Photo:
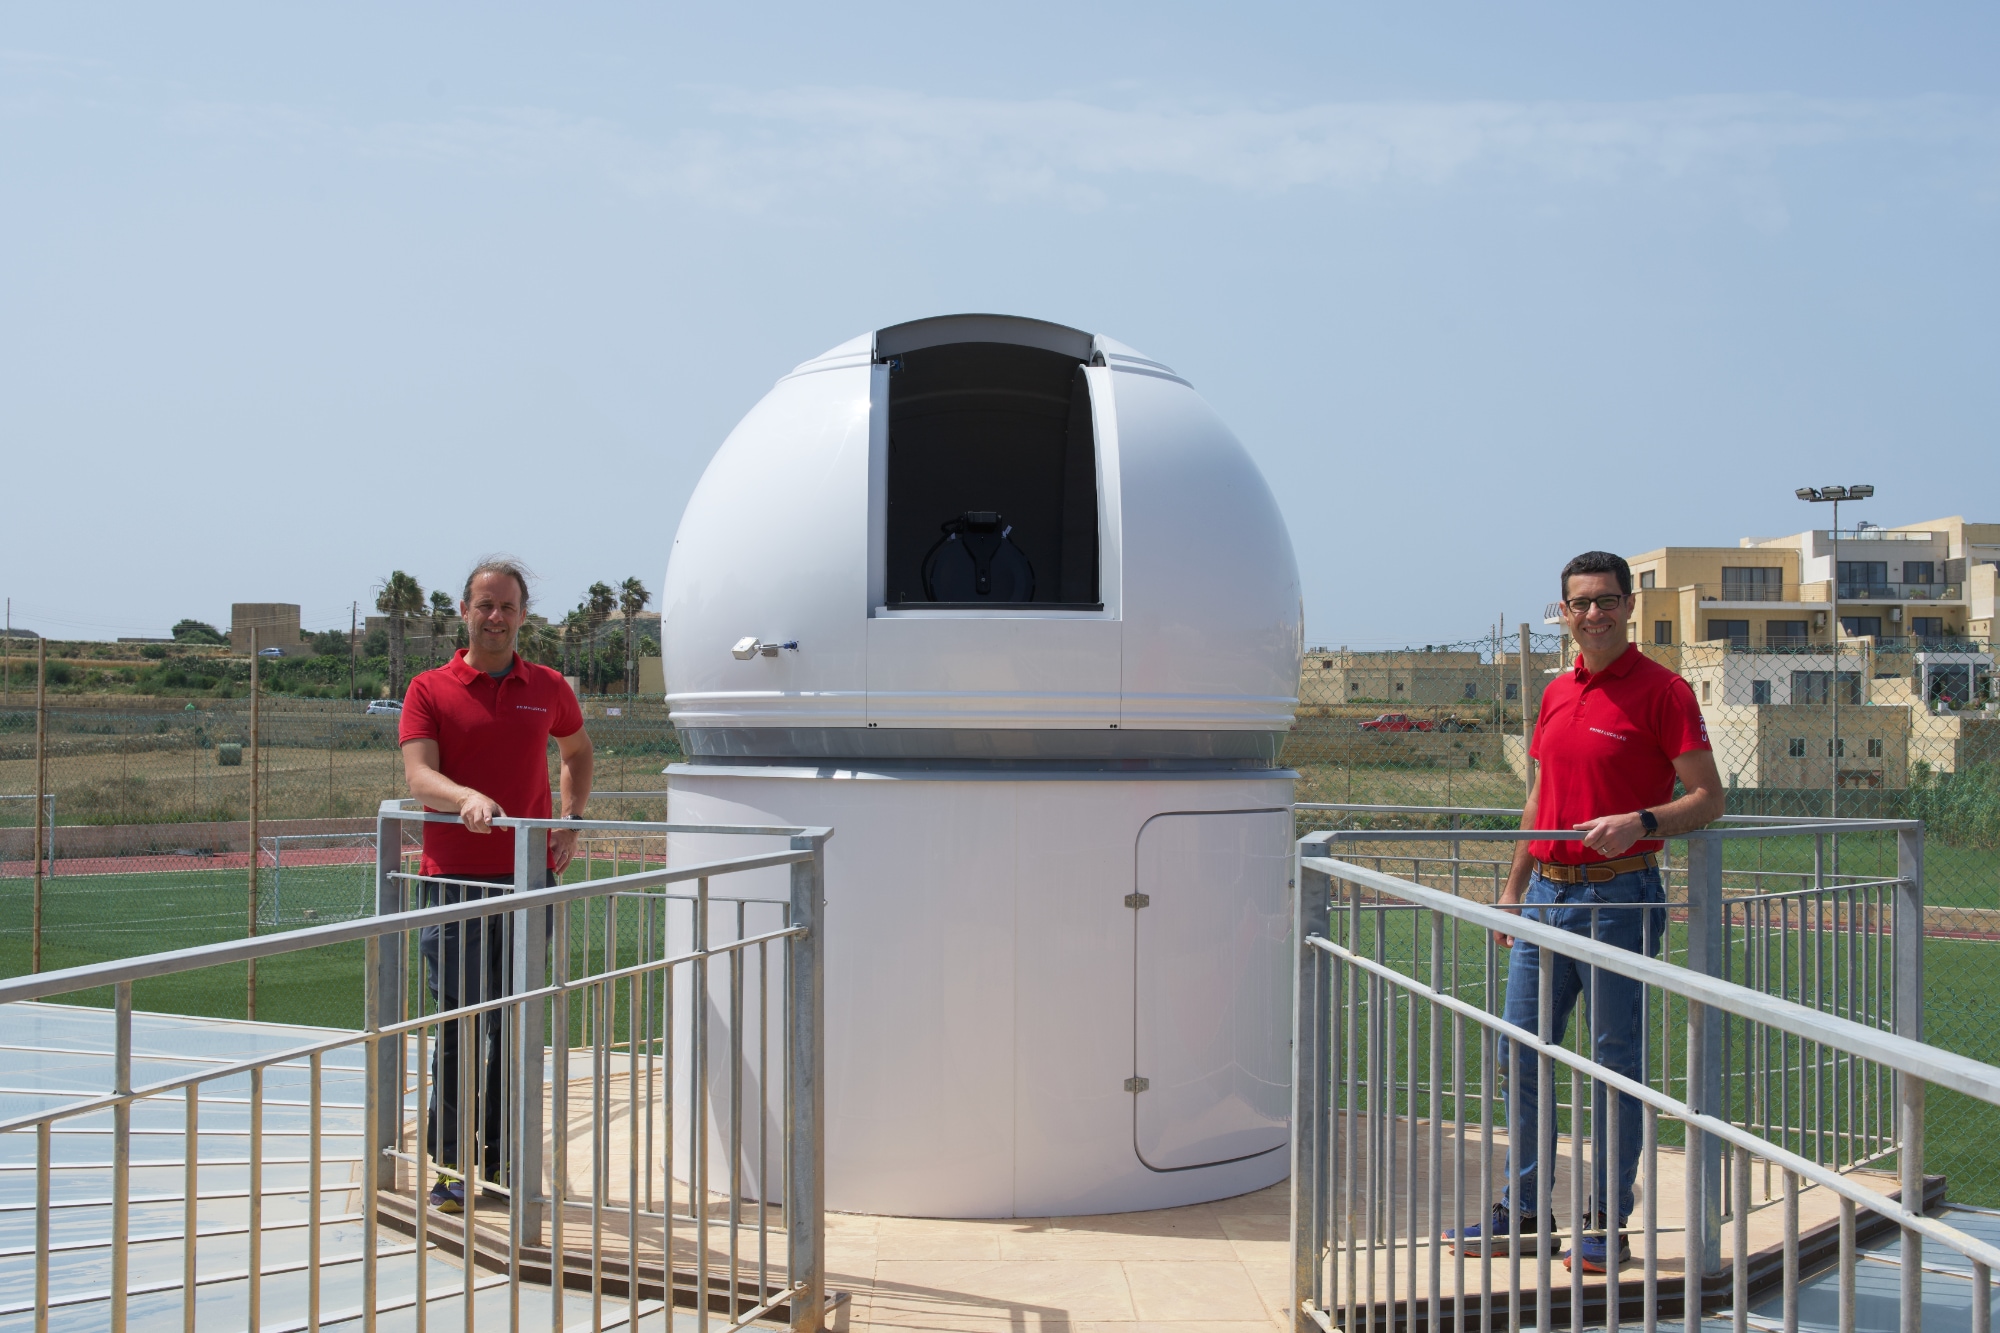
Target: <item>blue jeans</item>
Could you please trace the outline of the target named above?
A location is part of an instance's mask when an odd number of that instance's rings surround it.
[[[1646,1080],[1645,997],[1639,982],[1555,954],[1546,957],[1537,945],[1518,939],[1512,949],[1504,1017],[1508,1022],[1538,1034],[1541,970],[1545,961],[1552,971],[1552,1010],[1548,1025],[1549,1041],[1563,1043],[1579,996],[1585,999],[1595,1061],[1638,1082]],[[1658,955],[1668,919],[1664,907],[1630,906],[1666,902],[1658,870],[1641,868],[1600,883],[1555,884],[1534,873],[1525,896],[1526,918],[1649,956]],[[1508,1092],[1514,1127],[1509,1156],[1509,1173],[1522,1215],[1540,1214],[1541,1094],[1537,1054],[1530,1048],[1502,1041],[1501,1068],[1509,1071]],[[1641,1103],[1627,1094],[1618,1094],[1617,1209],[1606,1209],[1604,1136],[1608,1121],[1605,1086],[1595,1083],[1591,1118],[1592,1208],[1620,1224],[1630,1216],[1643,1129]],[[1622,904],[1594,912],[1593,905]]]

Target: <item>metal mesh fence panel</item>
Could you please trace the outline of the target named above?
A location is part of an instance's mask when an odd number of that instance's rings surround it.
[[[1959,641],[1947,653],[1850,641],[1836,666],[1828,649],[1720,642],[1674,646],[1641,645],[1646,655],[1687,677],[1707,720],[1730,814],[1786,818],[1916,818],[1925,821],[1925,1040],[1983,1061],[2000,1063],[2000,706],[1992,699],[1990,643]],[[1423,865],[1406,845],[1354,849],[1382,854],[1385,870],[1486,900],[1498,889],[1511,845],[1477,841],[1478,827],[1512,827],[1526,791],[1524,721],[1531,730],[1546,683],[1575,659],[1573,646],[1550,630],[1530,632],[1525,663],[1519,634],[1385,652],[1316,648],[1305,656],[1298,720],[1282,759],[1299,773],[1298,800],[1376,806],[1367,812],[1300,812],[1299,827],[1461,827],[1471,836]],[[1854,833],[1837,838],[1795,837],[1730,845],[1724,891],[1742,901],[1818,886],[1860,885],[1897,872],[1893,836]],[[2000,1115],[1991,1107],[1940,1091],[1930,1106],[1932,1169],[1946,1172],[1955,1199],[2000,1205]],[[1833,957],[1842,907],[1820,899],[1815,917],[1802,906],[1765,928],[1772,991],[1807,1004],[1845,1002],[1843,962]],[[1667,957],[1676,959],[1685,948],[1678,915],[1667,937]],[[1685,879],[1669,864],[1669,895],[1684,901]],[[1454,813],[1381,807],[1456,807]]]
[[[1689,680],[1706,714],[1731,813],[1786,818],[1908,816],[1926,821],[1926,1039],[1979,1059],[2000,1061],[2000,707],[1992,700],[1991,644],[1956,642],[1949,653],[1850,642],[1836,665],[1825,650],[1721,642],[1642,649]],[[56,833],[44,891],[45,968],[242,935],[248,927],[249,701],[63,697],[48,708],[48,784]],[[1342,819],[1412,827],[1451,818],[1464,828],[1511,827],[1526,790],[1526,744],[1545,686],[1572,656],[1557,632],[1508,633],[1379,653],[1315,647],[1304,658],[1297,719],[1281,758],[1299,773],[1298,800],[1377,807]],[[266,697],[261,701],[259,929],[286,929],[367,909],[355,839],[373,835],[377,803],[405,794],[394,714],[367,714],[354,702]],[[662,697],[607,697],[584,701],[597,756],[593,816],[659,819],[665,767],[682,757]],[[0,711],[0,796],[31,798],[0,801],[0,972],[28,970],[35,737],[33,698],[16,693]],[[1733,848],[1727,891],[1747,898],[1787,883],[1842,883],[1893,872],[1887,840],[1846,836],[1827,849],[1804,837]],[[1992,1110],[1938,1093],[1931,1123],[1957,1198],[2000,1204],[2000,1167],[1975,1146],[2000,1140]],[[1511,848],[1467,839],[1452,870],[1398,867],[1425,882],[1455,875],[1459,891],[1490,896]],[[155,1008],[240,1016],[243,980],[220,978],[200,995],[155,997]],[[287,988],[260,977],[260,1015],[313,1022],[314,979]],[[590,859],[643,860],[641,847],[592,846]],[[298,996],[296,1009],[268,1010],[282,992]],[[1453,807],[1453,816],[1395,807]],[[1302,812],[1301,831],[1323,821]]]
[[[248,698],[200,701],[110,697],[52,702],[46,715],[48,845],[42,893],[44,970],[243,937],[250,927],[251,708]],[[373,913],[375,814],[381,800],[407,796],[394,713],[367,713],[358,703],[266,697],[259,700],[256,776],[259,786],[257,917],[259,934]],[[33,838],[36,732],[32,693],[0,710],[0,795],[23,799],[0,800],[0,975],[29,972],[34,888]],[[586,723],[595,745],[595,815],[660,818],[661,805],[642,794],[665,789],[664,768],[680,756],[661,698],[586,699]],[[248,985],[242,969],[212,969],[148,986],[140,1002],[158,1011],[241,1018]],[[334,1021],[324,1003],[349,1000],[348,987],[321,985],[328,978],[280,975],[258,975],[258,1018],[307,1023]],[[559,765],[551,746],[551,785]],[[315,967],[335,955],[320,950]]]

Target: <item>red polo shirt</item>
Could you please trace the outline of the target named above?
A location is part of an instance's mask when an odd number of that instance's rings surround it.
[[[1587,820],[1661,805],[1672,799],[1676,776],[1672,761],[1686,752],[1711,749],[1704,721],[1690,685],[1683,677],[1646,657],[1634,644],[1597,675],[1590,673],[1579,653],[1573,671],[1557,676],[1546,688],[1530,751],[1541,767],[1537,827],[1564,830]],[[1609,860],[1576,841],[1541,840],[1529,844],[1532,856],[1563,865]],[[1659,850],[1663,840],[1644,838],[1620,856]]]
[[[575,734],[584,723],[575,693],[558,672],[515,656],[512,669],[500,681],[468,664],[462,649],[446,665],[416,675],[407,690],[400,722],[400,742],[429,739],[439,743],[440,771],[453,781],[492,797],[508,817],[551,818],[552,804],[548,770],[548,741]],[[478,835],[460,825],[424,824],[422,874],[456,876],[504,874],[513,872],[514,833],[506,828]]]

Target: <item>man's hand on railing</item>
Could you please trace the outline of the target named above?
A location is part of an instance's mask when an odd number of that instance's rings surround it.
[[[459,810],[461,823],[471,832],[485,834],[492,833],[492,820],[504,816],[505,812],[497,802],[482,793],[468,790],[461,802]]]
[[[549,833],[549,845],[552,869],[558,874],[562,873],[574,858],[576,845],[580,833],[579,829],[555,829]]]

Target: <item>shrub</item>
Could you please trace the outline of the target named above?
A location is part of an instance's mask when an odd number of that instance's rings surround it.
[[[191,619],[183,619],[175,624],[171,631],[172,637],[179,642],[219,645],[226,642],[225,638],[214,626]]]
[[[1954,846],[2000,851],[2000,764],[1972,764],[1955,773],[1936,774],[1925,764],[1913,765],[1911,788],[1906,809],[1909,816],[1925,821],[1927,835]]]

